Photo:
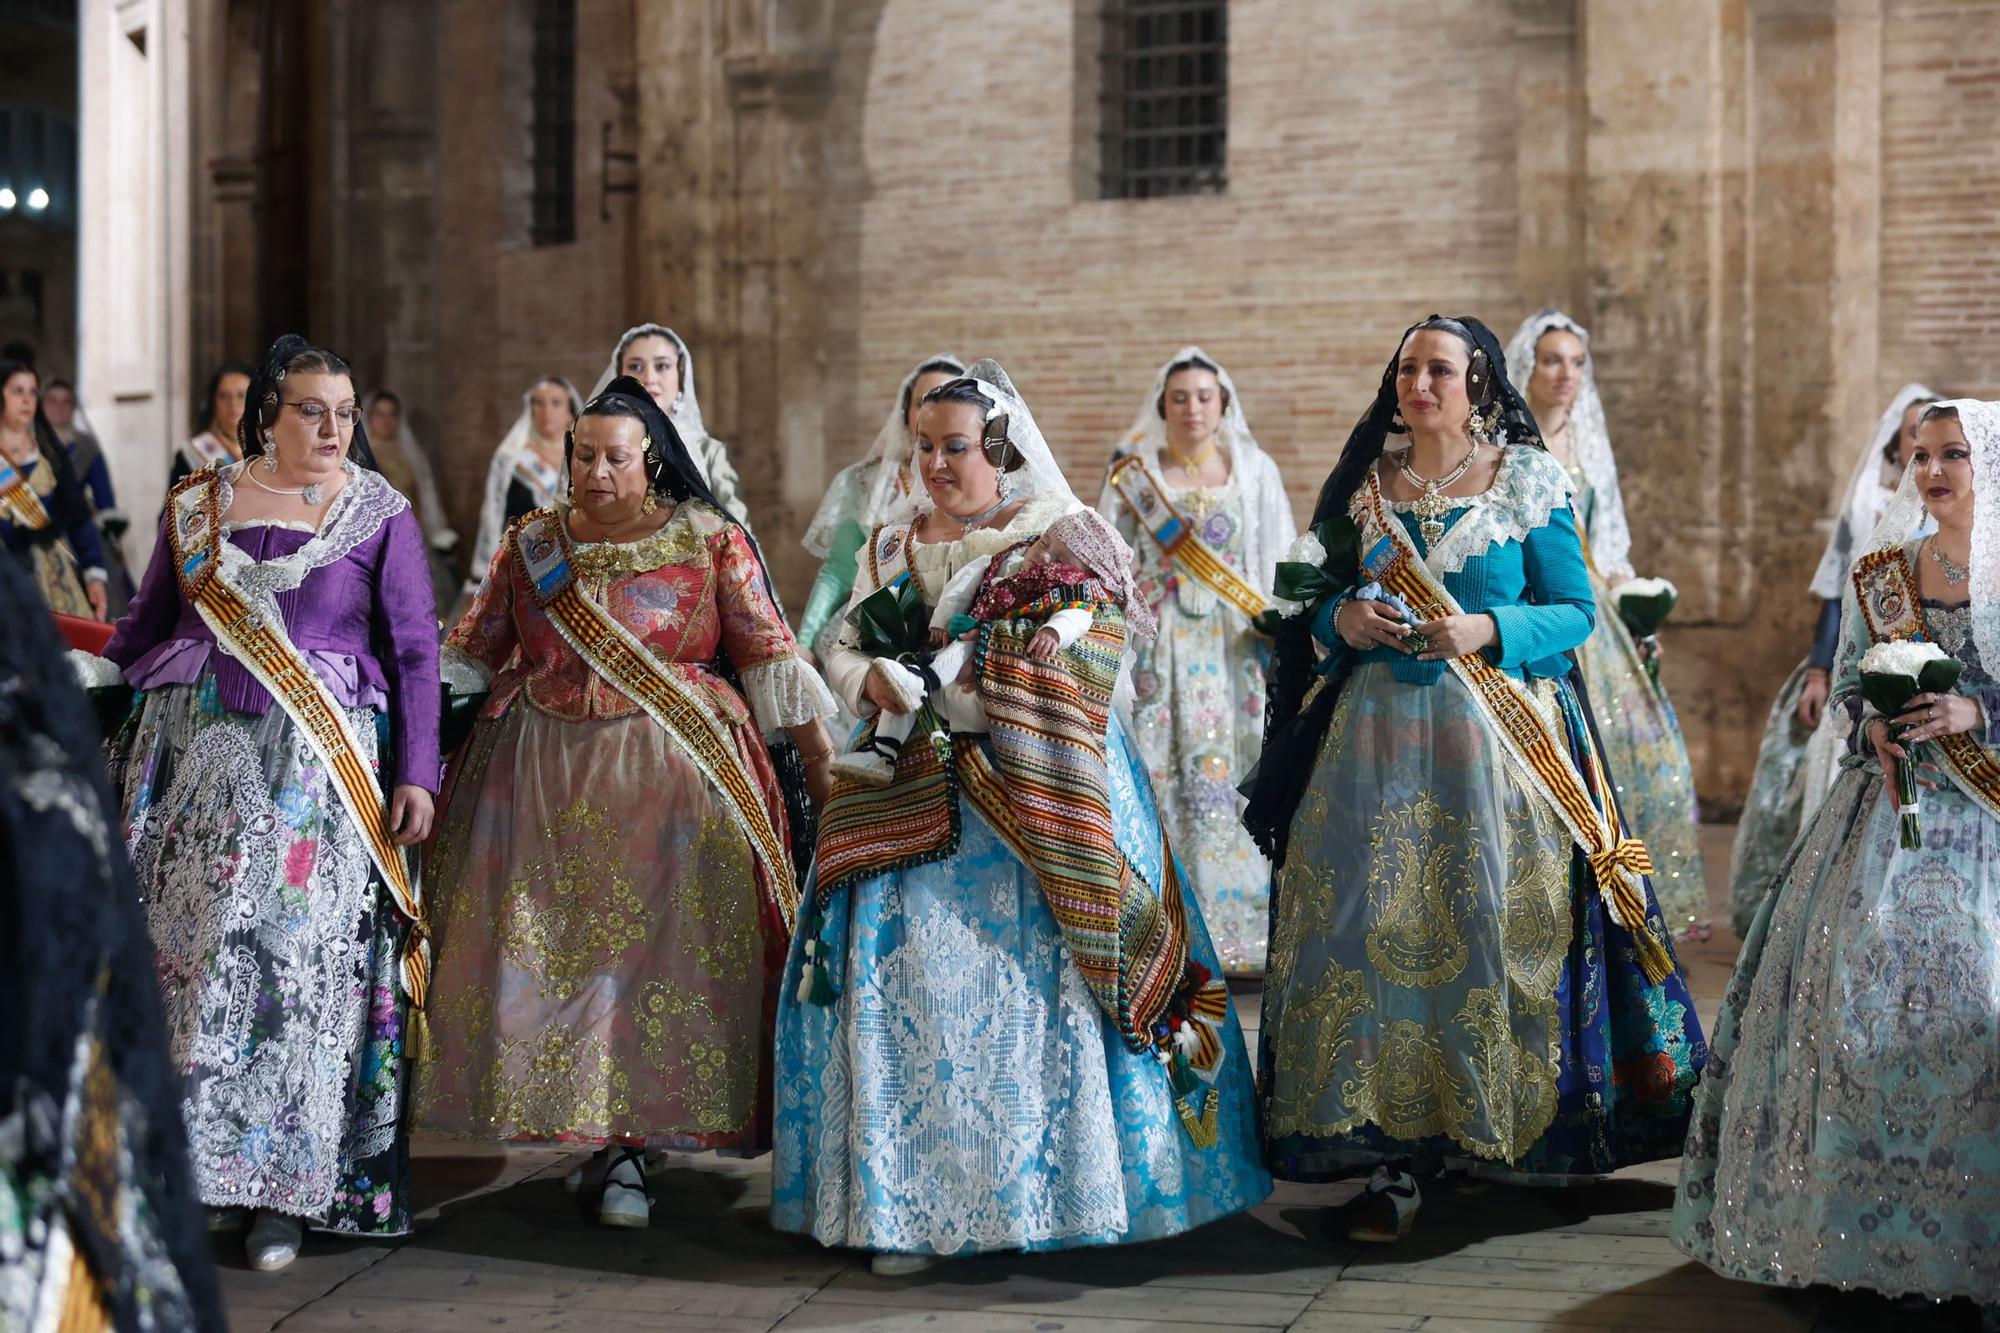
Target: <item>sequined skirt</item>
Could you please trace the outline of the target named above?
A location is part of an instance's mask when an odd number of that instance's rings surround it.
[[[1827,708],[1818,727],[1808,732],[1797,720],[1796,708],[1806,681],[1807,664],[1803,663],[1790,675],[1773,704],[1763,732],[1750,787],[1738,825],[1730,867],[1729,906],[1732,928],[1740,937],[1746,934],[1803,826],[1825,796],[1837,774],[1837,755],[1844,747],[1847,724],[1843,712]]]
[[[1824,1284],[1940,1299],[1962,1296],[1987,1305],[2000,1301],[2000,822],[1953,788],[1922,794],[1923,849],[1900,848],[1897,817],[1878,768],[1852,760],[1813,817],[1753,920],[1724,1000],[1684,1159],[1670,1236],[1685,1252],[1728,1277],[1776,1285]]]
[[[420,1069],[419,1123],[453,1134],[499,1140],[621,1141],[694,1148],[755,1147],[762,1139],[759,1090],[767,1059],[769,982],[780,957],[759,927],[759,892],[748,843],[705,778],[649,716],[567,722],[542,713],[522,698],[501,718],[480,721],[453,780],[427,887],[437,965],[428,1012],[433,1039]]]
[[[1646,983],[1626,931],[1610,921],[1565,828],[1511,764],[1463,684],[1450,675],[1429,686],[1398,682],[1387,662],[1363,664],[1346,683],[1295,821],[1287,862],[1278,873],[1261,1037],[1268,1155],[1277,1174],[1298,1179],[1339,1178],[1385,1158],[1469,1155],[1539,1173],[1594,1173],[1677,1154],[1704,1048],[1685,980],[1677,971],[1658,986]],[[1565,684],[1543,681],[1529,688],[1574,747],[1584,735],[1581,715]]]

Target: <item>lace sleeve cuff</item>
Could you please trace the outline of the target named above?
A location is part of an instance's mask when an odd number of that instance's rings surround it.
[[[495,673],[482,662],[447,642],[441,647],[439,664],[442,681],[450,693],[457,695],[469,695],[487,692]]]
[[[787,656],[741,671],[743,690],[760,727],[769,732],[836,715],[839,704],[820,676],[798,656]]]

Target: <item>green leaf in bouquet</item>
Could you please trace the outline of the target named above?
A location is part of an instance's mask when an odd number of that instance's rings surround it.
[[[1634,638],[1642,639],[1654,636],[1664,624],[1677,603],[1677,593],[1666,590],[1650,594],[1630,594],[1617,596],[1617,607],[1620,618]]]
[[[1345,514],[1338,514],[1315,524],[1311,531],[1327,553],[1324,570],[1333,589],[1338,591],[1359,583],[1360,532],[1352,518]]]
[[[847,620],[857,631],[859,649],[870,656],[897,656],[904,652],[921,650],[926,644],[929,616],[912,579],[876,589],[847,613]]]
[[[1933,693],[1947,693],[1954,689],[1963,670],[1963,663],[1954,658],[1933,659],[1924,665],[1919,674],[1918,681],[1921,691]]]
[[[1893,718],[1906,711],[1909,700],[1921,690],[1918,679],[1907,675],[1869,672],[1862,672],[1860,681],[1862,694],[1869,704],[1884,718]]]
[[[1276,566],[1274,581],[1274,595],[1283,599],[1301,603],[1310,607],[1325,597],[1339,591],[1343,585],[1338,585],[1318,566],[1306,562],[1280,561]]]

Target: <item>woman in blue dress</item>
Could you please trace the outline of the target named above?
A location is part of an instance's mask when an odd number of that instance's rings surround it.
[[[1939,1300],[1962,1296],[1989,1307],[2000,1303],[2000,890],[2000,683],[1993,664],[2000,661],[2000,403],[1954,399],[1925,410],[1907,476],[1850,576],[1829,706],[1859,722],[1834,787],[1811,818],[1753,919],[1715,1027],[1715,1048],[1686,1147],[1670,1236],[1683,1251],[1726,1276],[1782,1287],[1821,1284]],[[1871,645],[1922,638],[1964,665],[1951,693],[1921,693],[1894,719],[1879,717],[1861,696],[1860,662]],[[1904,848],[1892,775],[1914,741],[1924,744],[1919,847]],[[1937,530],[1920,536],[1925,511]]]
[[[1677,1154],[1705,1051],[1691,1000],[1651,893],[1643,847],[1621,829],[1569,657],[1590,633],[1596,607],[1562,468],[1547,455],[1490,330],[1476,320],[1430,317],[1407,332],[1321,494],[1312,529],[1280,572],[1280,593],[1318,593],[1279,624],[1271,732],[1245,817],[1278,865],[1262,1025],[1267,1153],[1277,1175],[1305,1181],[1374,1172],[1347,1221],[1355,1239],[1392,1240],[1407,1232],[1421,1198],[1413,1174],[1455,1158],[1547,1183]],[[1297,564],[1321,567],[1302,584]]]
[[[1134,1242],[1172,1235],[1257,1204],[1271,1184],[1258,1156],[1251,1071],[1201,916],[1164,838],[1143,766],[1109,708],[1123,622],[1102,611],[1077,645],[1039,663],[1021,651],[1035,624],[983,626],[975,683],[934,690],[950,727],[922,716],[888,789],[838,786],[823,816],[813,886],[786,970],[778,1024],[772,1220],[779,1229],[874,1252],[877,1272],[908,1273],[948,1256]],[[924,490],[917,519],[878,528],[860,555],[852,604],[886,588],[919,623],[953,574],[983,556],[1000,563],[1079,505],[1005,372],[989,360],[923,396],[914,464]],[[825,661],[830,683],[859,716],[910,710],[885,644],[856,627],[854,613]],[[1030,736],[1021,718],[1038,710],[1046,729]],[[1049,762],[1031,775],[1021,759],[1031,749]],[[1073,871],[1085,861],[1102,876],[1088,885]]]

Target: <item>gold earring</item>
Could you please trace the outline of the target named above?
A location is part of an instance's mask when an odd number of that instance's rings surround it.
[[[643,514],[652,514],[658,510],[658,501],[655,492],[649,488],[644,495],[641,508]]]

